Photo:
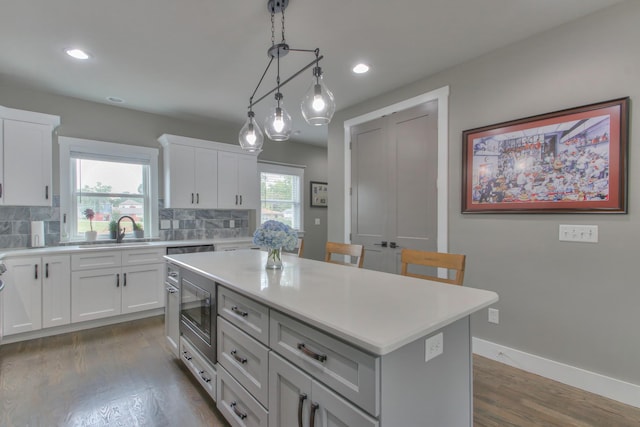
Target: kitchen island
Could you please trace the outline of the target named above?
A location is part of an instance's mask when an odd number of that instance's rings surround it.
[[[217,406],[232,425],[284,425],[441,426],[472,426],[472,371],[470,315],[498,301],[497,293],[315,261],[285,255],[283,270],[265,270],[266,252],[246,249],[246,251],[177,255],[165,257],[173,264],[216,282],[218,295]],[[256,307],[263,307],[268,325],[264,339],[243,327]],[[268,363],[261,364],[262,374],[251,373],[251,361],[237,355],[241,352],[255,355],[254,347],[265,352]],[[225,338],[238,337],[231,346],[226,345]],[[244,347],[237,343],[240,338],[248,340]],[[238,305],[244,301],[251,310]]]

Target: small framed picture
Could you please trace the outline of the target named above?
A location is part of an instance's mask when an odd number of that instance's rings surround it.
[[[328,186],[326,182],[318,182],[310,181],[310,207],[328,207]]]

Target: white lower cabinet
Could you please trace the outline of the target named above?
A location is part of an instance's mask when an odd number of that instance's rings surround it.
[[[110,251],[78,254],[71,257],[72,268],[71,279],[71,322],[79,322],[164,307],[164,267],[162,249],[132,249],[134,250]],[[95,268],[99,266],[109,268]]]
[[[364,427],[379,427],[378,421],[357,408],[346,400],[322,385],[307,374],[271,351],[269,358],[269,425],[273,426],[326,427],[335,426]]]
[[[41,257],[10,258],[4,261],[8,271],[3,276],[6,285],[4,290],[3,329],[4,336],[37,330],[43,328],[67,324],[70,322],[69,256],[51,256]]]

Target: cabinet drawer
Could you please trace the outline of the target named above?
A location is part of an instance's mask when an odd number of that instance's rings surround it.
[[[263,305],[250,299],[221,286],[218,286],[218,314],[242,330],[262,343],[268,346],[269,340],[269,308]]]
[[[184,339],[180,337],[180,358],[189,370],[215,402],[216,401],[217,391],[216,385],[217,383],[217,374],[215,369],[201,357],[199,353]]]
[[[114,267],[121,267],[121,252],[118,250],[108,251],[89,251],[79,254],[73,254],[71,257],[71,267],[73,271],[80,270]]]
[[[269,349],[222,318],[218,318],[217,359],[220,364],[264,406],[268,406],[268,355]]]
[[[217,407],[229,423],[235,427],[268,427],[268,412],[223,368],[225,367],[220,367],[218,372],[217,389]]]
[[[279,312],[272,310],[270,328],[270,347],[299,367],[360,407],[374,416],[379,416],[380,386],[380,359],[366,353],[316,329],[295,320]]]
[[[164,261],[165,248],[145,248],[143,249],[130,249],[122,251],[122,266],[158,263],[163,263]]]

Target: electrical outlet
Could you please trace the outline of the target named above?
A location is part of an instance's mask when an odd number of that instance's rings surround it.
[[[171,220],[161,220],[160,223],[160,229],[170,229],[171,227]]]
[[[441,332],[437,334],[426,339],[425,344],[425,362],[430,360],[443,353],[443,333]]]
[[[320,223],[320,218],[315,218],[315,225],[320,225],[321,221]]]
[[[175,229],[179,229],[180,227],[180,221],[178,220],[172,220],[172,228]]]
[[[494,308],[489,308],[488,311],[488,322],[490,323],[499,324],[499,310]]]
[[[559,224],[559,241],[576,242],[598,243],[598,225],[567,225]]]
[[[233,220],[229,220],[229,228],[235,228],[235,221]]]

